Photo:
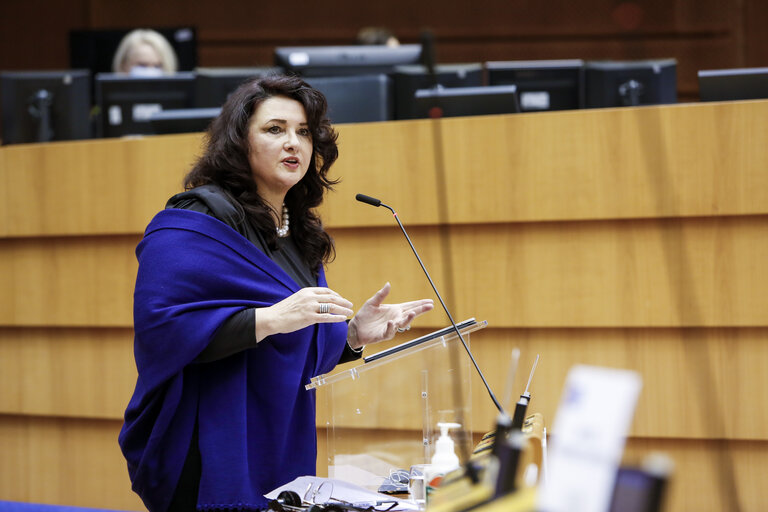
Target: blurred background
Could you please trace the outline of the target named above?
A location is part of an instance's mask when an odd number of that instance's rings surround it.
[[[0,70],[66,69],[70,66],[69,36],[71,30],[152,27],[195,27],[197,40],[197,65],[203,67],[272,66],[274,47],[285,46],[353,44],[360,28],[367,26],[387,26],[402,43],[418,43],[421,30],[431,28],[437,39],[437,61],[441,63],[476,62],[499,60],[584,59],[633,59],[676,58],[678,63],[678,100],[696,100],[698,93],[696,72],[701,69],[762,66],[768,64],[768,37],[764,29],[768,14],[768,4],[760,0],[652,0],[638,1],[598,0],[533,2],[522,0],[487,0],[482,2],[393,0],[386,2],[362,2],[343,0],[331,2],[299,1],[289,4],[240,0],[161,1],[138,0],[130,2],[103,0],[6,0],[0,4]]]

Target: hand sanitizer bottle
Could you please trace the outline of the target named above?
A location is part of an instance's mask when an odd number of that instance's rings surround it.
[[[454,449],[454,441],[449,435],[449,429],[454,428],[459,428],[462,426],[457,423],[441,423],[436,424],[441,430],[441,434],[439,438],[436,442],[436,450],[431,460],[432,468],[433,472],[444,475],[459,467],[460,463]]]

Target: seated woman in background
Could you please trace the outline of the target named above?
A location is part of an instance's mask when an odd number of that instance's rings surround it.
[[[369,26],[360,29],[357,36],[357,43],[361,45],[384,45],[390,47],[397,47],[401,44],[392,31],[384,27]]]
[[[150,76],[162,74],[171,74],[176,72],[178,68],[177,56],[169,42],[159,33],[150,29],[136,29],[127,34],[120,43],[113,59],[113,73],[126,73],[139,76]]]
[[[176,512],[200,510],[259,510],[269,506],[264,494],[300,476],[316,473],[315,393],[304,388],[312,377],[331,371],[337,364],[359,358],[362,346],[391,338],[408,329],[413,318],[434,308],[431,298],[398,304],[384,304],[391,287],[388,282],[354,313],[352,303],[326,285],[324,267],[333,259],[334,245],[315,211],[334,182],[327,174],[338,155],[337,135],[326,116],[325,96],[297,77],[275,76],[248,81],[232,93],[208,131],[205,152],[185,179],[186,192],[175,195],[149,225],[137,250],[139,265],[134,298],[135,357],[139,376],[119,438],[133,485],[150,512]]]

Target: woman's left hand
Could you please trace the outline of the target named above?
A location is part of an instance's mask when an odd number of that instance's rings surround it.
[[[416,317],[433,309],[434,305],[432,299],[425,299],[397,304],[382,304],[390,291],[390,283],[386,283],[383,288],[378,291],[369,299],[365,303],[349,323],[347,340],[351,348],[356,349],[368,344],[386,340],[393,338],[398,329],[404,330],[410,328],[410,324]]]

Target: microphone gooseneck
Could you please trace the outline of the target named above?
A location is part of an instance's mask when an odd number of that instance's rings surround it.
[[[505,413],[503,408],[491,389],[454,320],[444,301],[441,296],[409,237],[395,210],[391,207],[383,203],[378,199],[362,194],[357,194],[355,198],[359,201],[376,207],[381,206],[391,211],[419,263],[448,318],[454,330],[458,336],[464,348],[482,381],[492,401],[500,413]]]

